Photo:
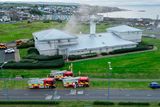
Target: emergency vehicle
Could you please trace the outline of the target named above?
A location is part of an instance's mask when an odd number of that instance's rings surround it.
[[[68,71],[64,70],[65,71],[52,70],[50,74],[50,77],[55,78],[57,80],[61,80],[66,77],[72,77],[73,76],[73,72],[72,71]]]
[[[29,80],[28,83],[29,88],[33,89],[38,88],[55,88],[56,87],[55,82],[56,82],[54,78],[40,78],[42,79],[37,78],[33,78]]]
[[[71,87],[75,88],[80,87],[89,87],[89,78],[87,77],[67,77],[62,80],[63,82],[64,87],[68,88]]]
[[[16,44],[17,46],[22,44],[24,42],[21,40],[16,40]]]
[[[1,43],[0,44],[0,49],[6,49],[7,47],[5,44]]]

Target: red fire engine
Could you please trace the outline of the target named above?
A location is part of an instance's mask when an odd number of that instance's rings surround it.
[[[53,78],[43,78],[41,79],[37,78],[32,78],[34,79],[30,79],[28,82],[28,84],[29,88],[33,88],[31,89],[38,88],[55,88],[56,87],[55,84],[55,79]]]
[[[6,49],[7,47],[5,44],[1,43],[0,44],[0,49]]]
[[[61,80],[66,77],[72,77],[73,76],[73,72],[71,71],[65,71],[67,70],[62,71],[52,70],[50,74],[50,77],[52,77],[56,79],[57,80]]]
[[[64,87],[68,88],[69,87],[74,87],[72,88],[81,87],[89,87],[89,78],[87,77],[67,77],[69,78],[65,78],[64,77],[63,82]]]

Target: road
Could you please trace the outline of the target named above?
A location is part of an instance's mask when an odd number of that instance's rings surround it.
[[[9,61],[14,60],[15,60],[15,56],[14,53],[9,54],[5,54],[4,50],[0,50],[0,63]]]
[[[77,90],[73,89],[67,89],[63,90],[57,89],[26,89],[24,90],[1,90],[0,93],[0,100],[103,100],[120,101],[159,101],[160,99],[160,90],[123,90],[115,89],[110,90],[110,97],[109,95],[108,97],[107,90],[101,89],[81,89]]]

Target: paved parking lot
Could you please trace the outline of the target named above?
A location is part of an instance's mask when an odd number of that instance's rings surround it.
[[[15,60],[15,56],[14,53],[9,54],[5,54],[4,50],[0,50],[0,63],[7,62],[8,61]]]

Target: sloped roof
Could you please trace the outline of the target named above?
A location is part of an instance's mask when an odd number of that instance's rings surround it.
[[[121,26],[112,27],[105,30],[109,31],[122,32],[129,32],[138,31],[142,31],[142,30],[132,27],[125,25],[119,25]]]
[[[73,36],[65,32],[59,31],[61,30],[53,29],[47,29],[49,30],[44,30],[37,32],[33,33],[33,35],[37,40],[42,41],[58,40],[67,39],[73,39],[78,37],[74,36]]]
[[[82,35],[78,36],[78,40],[77,38],[78,43],[77,45],[66,47],[70,52],[80,50],[85,50],[94,49],[106,47],[113,47],[120,46],[129,45],[133,45],[137,44],[137,43],[125,40],[122,39],[118,37],[111,33],[99,33],[96,36],[92,37],[88,34],[84,35]]]

